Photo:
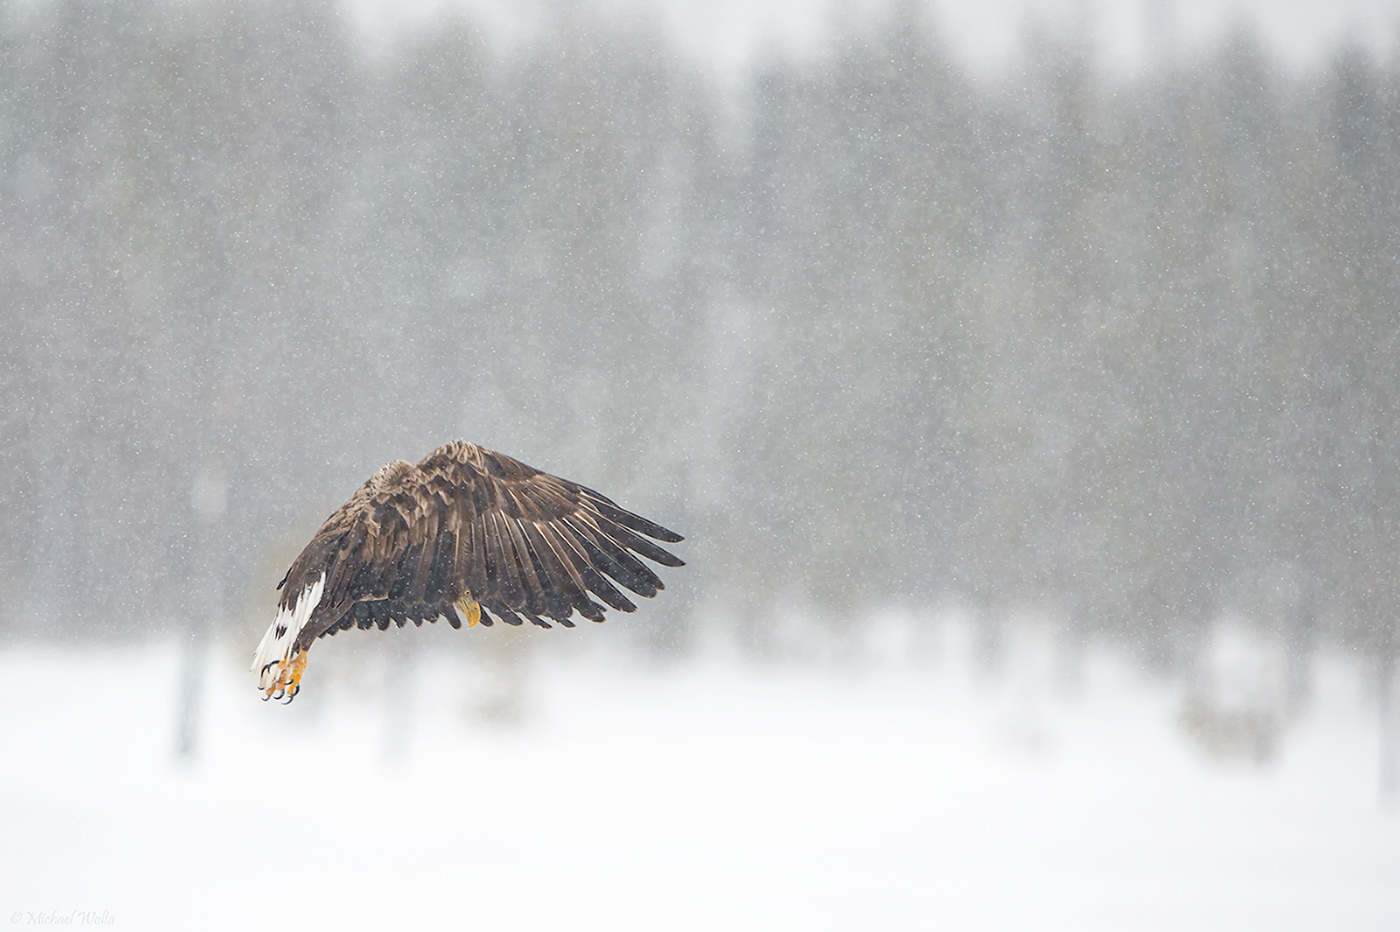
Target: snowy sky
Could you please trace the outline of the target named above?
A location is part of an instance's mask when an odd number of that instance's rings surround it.
[[[1088,28],[1110,66],[1128,71],[1164,47],[1195,47],[1211,44],[1243,21],[1256,23],[1268,42],[1286,61],[1306,67],[1314,64],[1342,39],[1356,38],[1383,54],[1393,47],[1400,24],[1400,0],[930,0],[941,29],[957,53],[978,71],[992,71],[1014,53],[1031,21],[1065,30]],[[600,7],[616,16],[651,10],[686,49],[726,71],[741,68],[759,54],[776,48],[799,56],[819,50],[841,27],[835,24],[888,8],[888,0],[596,0]],[[364,30],[377,37],[424,22],[441,10],[456,6],[471,10],[504,39],[521,35],[558,5],[552,2],[514,3],[503,0],[349,0]]]

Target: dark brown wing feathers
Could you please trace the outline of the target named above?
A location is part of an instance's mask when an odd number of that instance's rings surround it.
[[[607,607],[630,613],[636,607],[614,584],[648,598],[665,587],[639,557],[664,566],[682,566],[684,562],[652,541],[679,542],[682,536],[624,509],[596,491],[541,472],[507,456],[459,440],[439,448],[415,466],[399,460],[382,468],[328,519],[279,584],[285,607],[324,571],[327,580],[319,607],[297,641],[304,648],[319,635],[342,630],[447,619],[455,628],[462,623],[453,606],[468,590],[483,608],[481,623],[491,625],[492,616],[515,626],[527,621],[548,628],[551,620],[572,628],[574,614],[601,622]]]

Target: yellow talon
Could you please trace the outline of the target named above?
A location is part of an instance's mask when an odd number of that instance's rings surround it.
[[[472,597],[468,589],[455,604],[465,618],[469,628],[477,625],[480,619],[480,606]]]
[[[307,652],[303,650],[296,653],[288,662],[276,664],[276,679],[265,689],[265,699],[284,699],[288,702],[299,692],[299,682],[307,663]]]

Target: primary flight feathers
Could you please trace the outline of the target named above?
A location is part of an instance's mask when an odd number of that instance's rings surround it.
[[[552,621],[571,628],[573,614],[601,623],[607,607],[630,613],[637,608],[619,588],[650,598],[665,586],[639,557],[666,566],[682,566],[684,562],[652,541],[679,542],[682,536],[624,509],[602,494],[471,443],[457,440],[440,447],[416,465],[397,460],[381,468],[326,521],[284,576],[278,615],[259,644],[253,664],[266,698],[294,697],[311,643],[321,636],[346,629],[445,619],[454,627],[492,624],[492,615],[514,626],[526,620],[548,629]]]

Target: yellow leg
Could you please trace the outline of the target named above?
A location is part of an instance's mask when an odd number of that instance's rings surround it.
[[[301,679],[307,664],[307,651],[300,651],[292,658],[287,678],[287,702],[299,692]]]
[[[265,699],[276,699],[290,702],[299,691],[299,683],[307,663],[307,651],[299,651],[285,664],[281,663],[277,664],[277,677],[265,690]]]

